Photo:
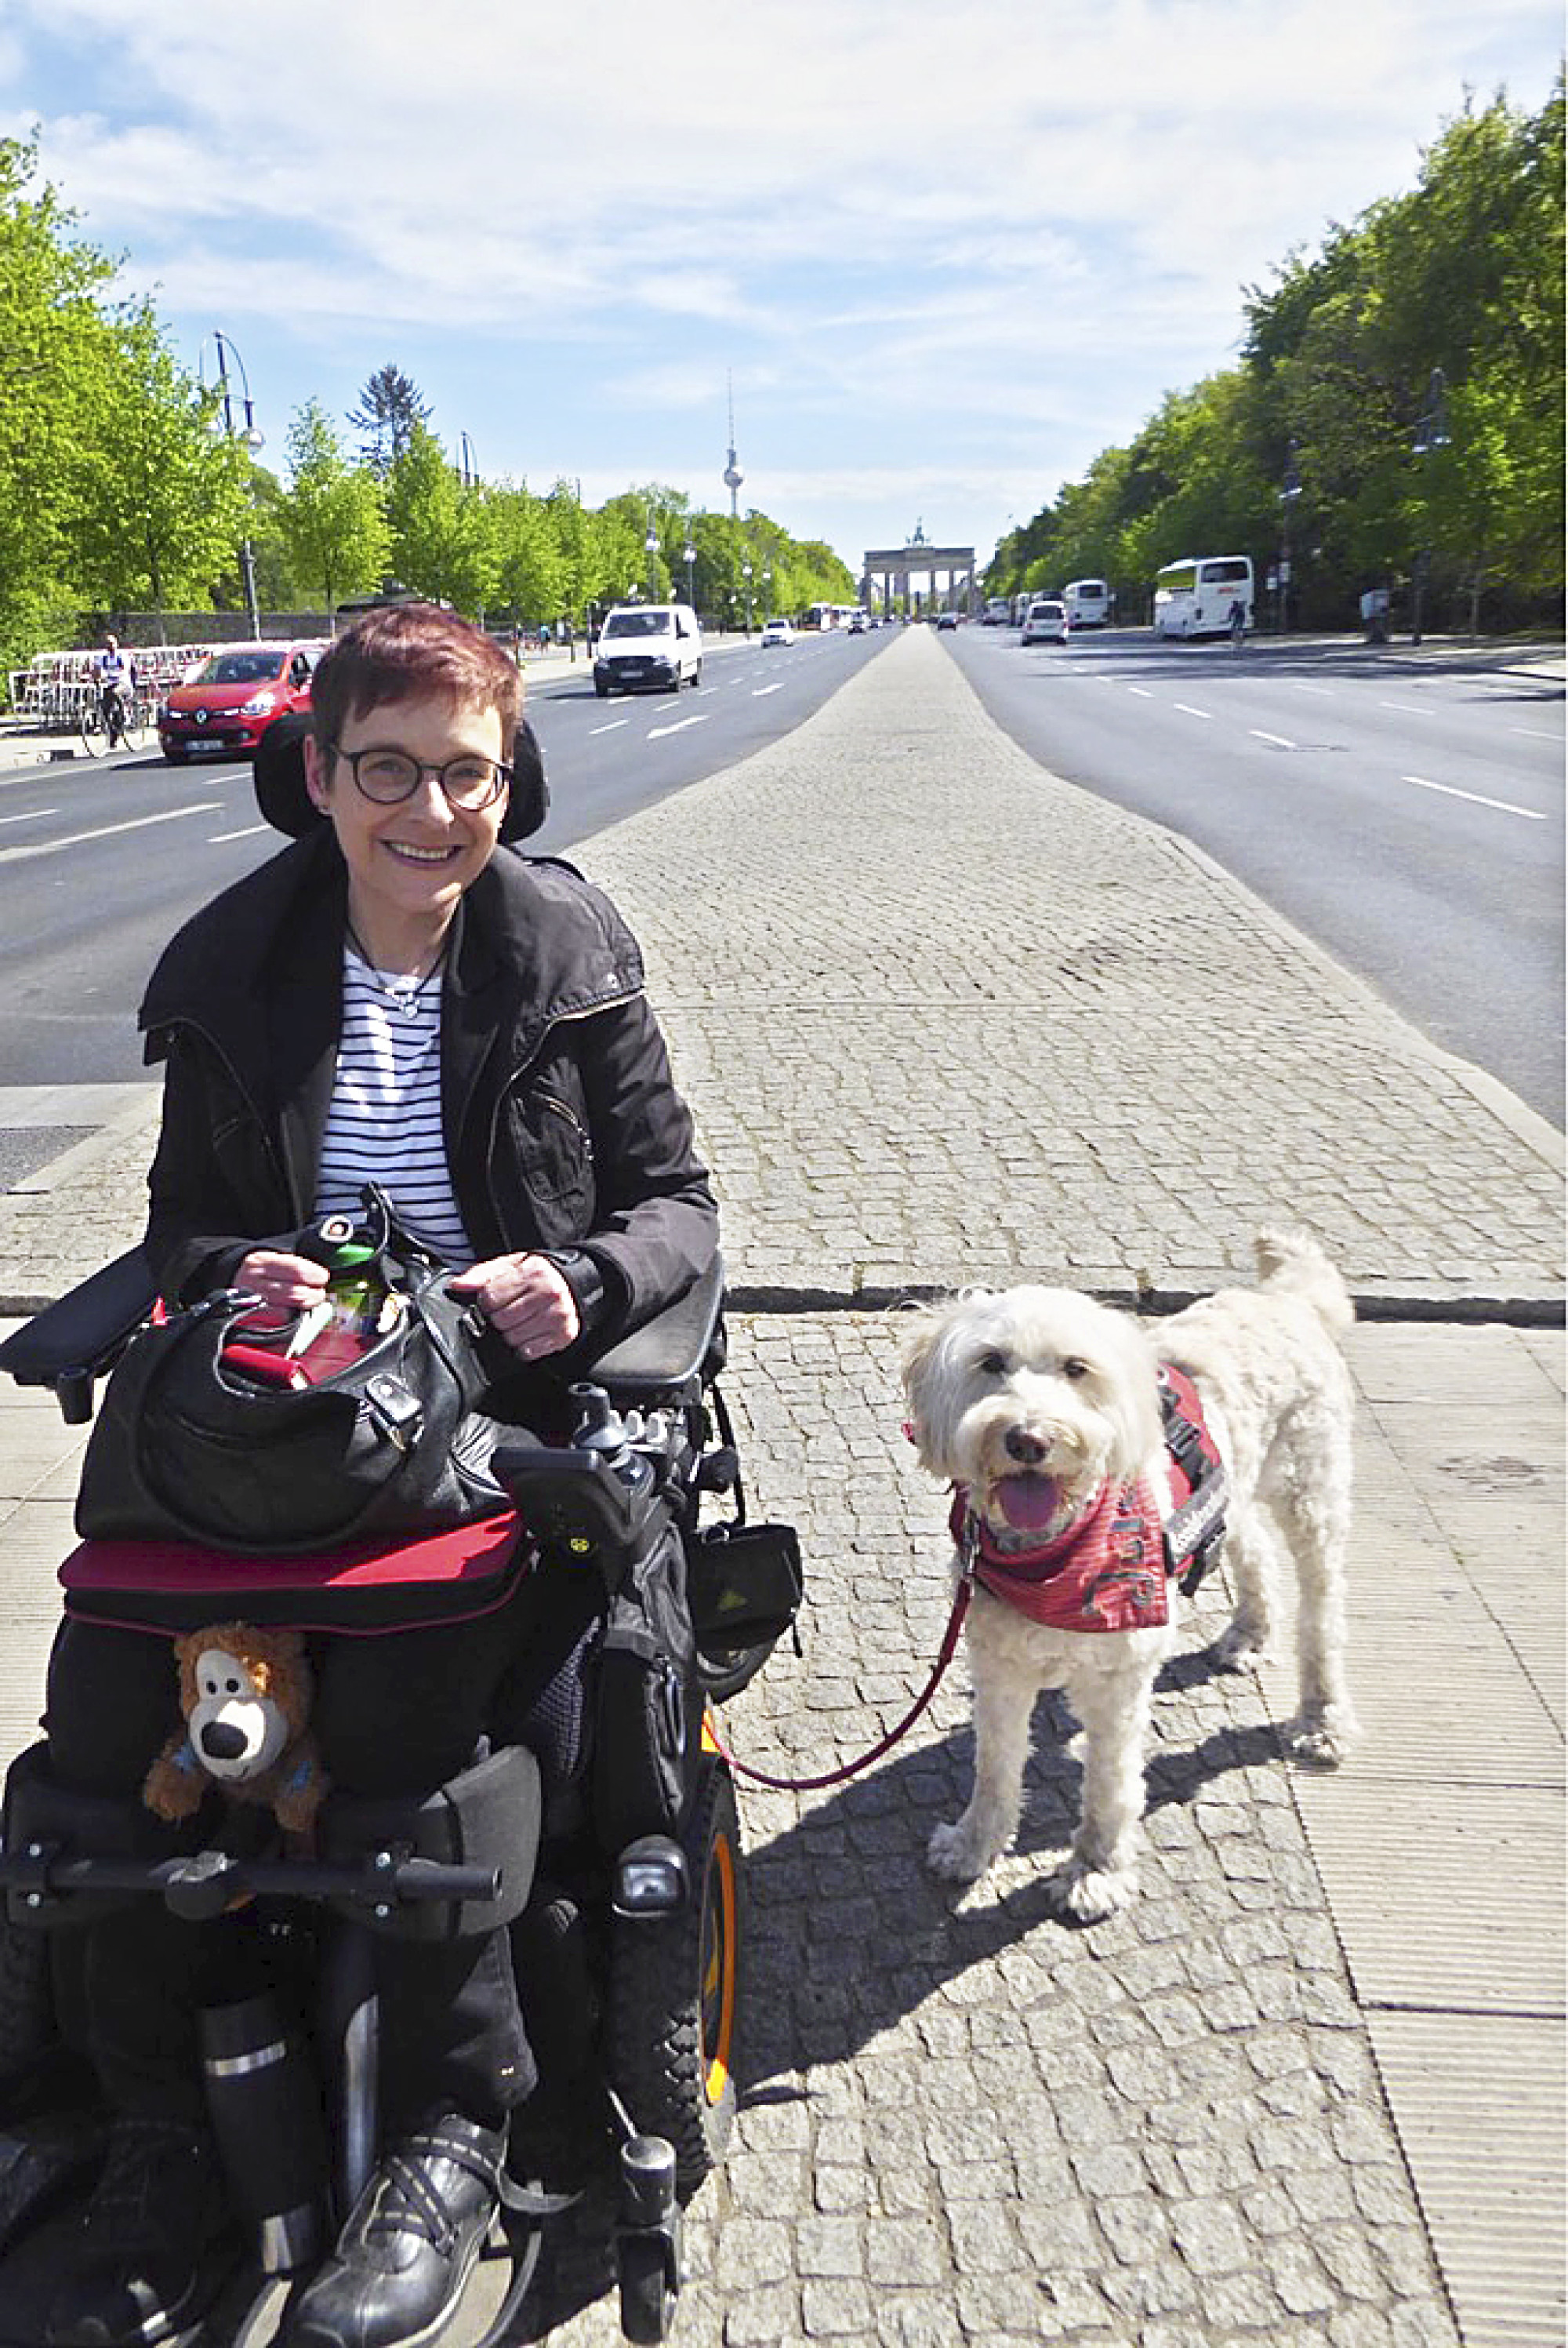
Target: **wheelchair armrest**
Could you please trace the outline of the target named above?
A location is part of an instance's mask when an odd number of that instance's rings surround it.
[[[91,1380],[106,1372],[156,1302],[156,1283],[143,1250],[138,1246],[119,1256],[22,1325],[0,1344],[0,1370],[22,1385],[53,1387],[67,1421],[79,1423],[91,1416]]]
[[[723,1364],[713,1358],[716,1348],[722,1348],[721,1327],[725,1289],[723,1260],[717,1253],[690,1288],[670,1306],[577,1372],[577,1375],[604,1388],[618,1405],[693,1384]]]

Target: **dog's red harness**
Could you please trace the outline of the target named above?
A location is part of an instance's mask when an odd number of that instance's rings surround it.
[[[968,1487],[957,1487],[948,1522],[962,1563],[988,1591],[1041,1624],[1088,1633],[1158,1627],[1168,1622],[1167,1581],[1179,1575],[1184,1594],[1195,1591],[1223,1536],[1227,1487],[1225,1470],[1195,1389],[1186,1374],[1163,1364],[1159,1375],[1166,1446],[1172,1466],[1173,1512],[1163,1524],[1153,1496],[1142,1480],[1104,1487],[1087,1511],[1060,1535],[1030,1547],[999,1549],[982,1518],[973,1509]]]

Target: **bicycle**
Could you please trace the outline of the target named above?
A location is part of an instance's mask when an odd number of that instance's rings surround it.
[[[90,757],[119,749],[138,750],[148,747],[153,727],[153,696],[136,688],[128,696],[118,685],[111,683],[97,690],[89,690],[80,704],[79,728],[84,747]]]

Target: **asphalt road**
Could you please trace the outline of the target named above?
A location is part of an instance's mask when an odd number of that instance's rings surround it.
[[[249,763],[226,761],[169,767],[156,753],[19,770],[0,778],[0,984],[8,1009],[0,1086],[125,1083],[144,1075],[134,1013],[159,949],[188,914],[276,850],[281,842],[256,812]],[[710,639],[701,688],[674,695],[596,697],[588,666],[546,668],[529,682],[528,706],[544,751],[552,796],[551,818],[534,845],[561,854],[605,826],[737,761],[796,726],[888,639],[803,636],[793,647],[761,649],[755,640]]]
[[[993,717],[1051,771],[1183,833],[1381,993],[1436,1042],[1493,1074],[1557,1127],[1563,1123],[1563,685],[1509,671],[1507,655],[1254,638],[1238,655],[1226,642],[1159,644],[1144,631],[1076,635],[1068,646],[1022,646],[1017,631],[969,626],[943,637]],[[1201,974],[1173,973],[1173,1007],[1184,984],[1201,983]]]

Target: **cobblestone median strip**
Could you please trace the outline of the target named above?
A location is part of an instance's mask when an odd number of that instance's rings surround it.
[[[1481,1101],[1468,1073],[1251,896],[1169,834],[1050,776],[1000,732],[927,632],[912,629],[785,741],[588,842],[579,860],[625,904],[648,952],[653,984],[723,1193],[729,1257],[749,1286],[843,1295],[1025,1275],[1153,1289],[1201,1285],[1249,1261],[1252,1231],[1284,1215],[1307,1221],[1357,1285],[1441,1302],[1465,1292],[1562,1298],[1560,1140],[1520,1106],[1517,1120]]]

